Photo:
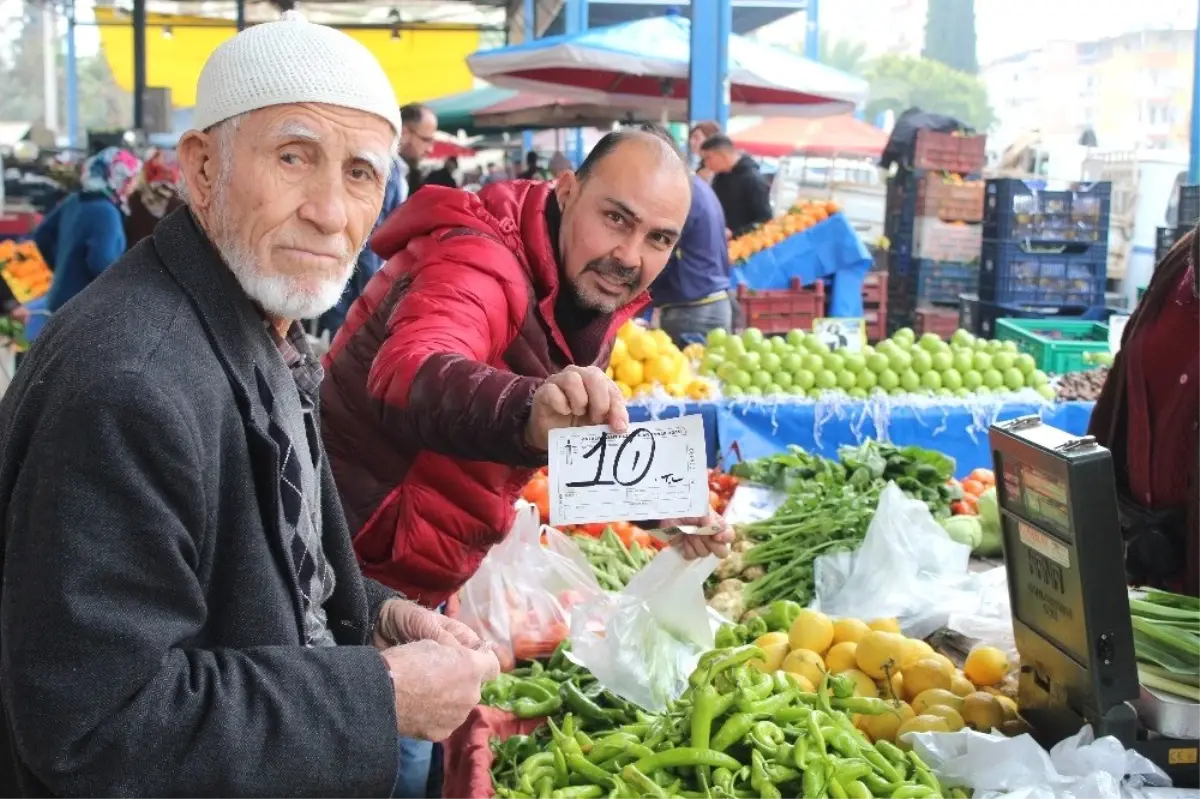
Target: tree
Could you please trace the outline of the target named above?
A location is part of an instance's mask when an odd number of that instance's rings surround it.
[[[951,116],[981,131],[985,131],[991,126],[994,116],[988,100],[985,86],[979,78],[950,68],[932,59],[888,54],[880,57],[871,64],[867,74],[870,84],[870,94],[865,116],[870,119],[889,109],[898,114],[911,107]]]
[[[826,66],[854,75],[861,76],[865,74],[868,66],[866,45],[860,42],[844,39],[833,39],[829,34],[821,34],[819,40],[819,61]]]
[[[951,68],[973,75],[978,74],[977,45],[974,5],[974,0],[928,0],[925,39],[922,56],[942,63]]]

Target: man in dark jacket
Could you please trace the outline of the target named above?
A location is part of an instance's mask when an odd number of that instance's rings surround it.
[[[497,660],[469,630],[400,598],[359,572],[318,429],[319,367],[296,320],[315,315],[335,301],[378,212],[399,122],[390,82],[370,52],[341,32],[296,18],[256,25],[217,47],[201,73],[192,129],[178,147],[190,207],[174,213],[52,319],[0,403],[0,536],[4,554],[0,611],[0,681],[4,727],[24,795],[107,796],[390,795],[397,780],[400,736],[440,740],[462,723],[479,698],[480,683],[498,674]]]
[[[441,604],[468,580],[489,550],[510,530],[520,489],[537,468],[546,464],[548,431],[553,428],[606,422],[621,430],[628,421],[620,391],[603,373],[617,329],[647,304],[646,289],[664,267],[684,225],[690,202],[687,170],[670,140],[653,133],[625,129],[602,138],[580,169],[551,182],[514,181],[490,185],[476,194],[431,187],[419,191],[376,236],[374,246],[388,261],[351,312],[326,359],[328,377],[322,388],[323,433],[364,572],[431,608]],[[723,550],[728,535],[684,537],[691,552]]]
[[[738,236],[768,221],[773,217],[768,186],[760,174],[757,163],[747,155],[738,153],[731,139],[722,134],[717,134],[705,141],[701,148],[701,154],[705,167],[713,173],[712,187],[720,201],[726,219],[726,223],[733,236]]]
[[[1156,268],[1148,288],[1125,327],[1120,347],[1090,420],[1089,433],[1112,452],[1126,548],[1127,573],[1132,584],[1162,587],[1195,595],[1200,591],[1200,469],[1197,462],[1200,420],[1200,288],[1196,267],[1200,264],[1200,237],[1194,229],[1179,241]]]
[[[454,156],[449,156],[445,160],[440,168],[431,172],[425,179],[422,185],[425,186],[435,185],[442,186],[449,188],[460,188],[455,175],[458,169],[458,159]]]
[[[726,226],[721,206],[712,188],[700,177],[693,174],[691,207],[679,241],[666,267],[650,289],[654,306],[660,310],[660,325],[681,348],[688,344],[687,336],[704,337],[712,328],[731,329],[733,312],[729,298],[730,266],[725,232]]]

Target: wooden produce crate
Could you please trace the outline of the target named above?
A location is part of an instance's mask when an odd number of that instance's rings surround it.
[[[864,278],[862,293],[865,323],[868,341],[873,343],[887,337],[887,314],[888,276],[886,272],[871,271]]]
[[[982,246],[982,226],[978,224],[967,224],[959,222],[946,222],[936,218],[924,217],[918,219],[914,227],[912,250],[913,257],[923,260],[962,263],[971,263],[978,262]]]
[[[823,283],[819,280],[810,288],[803,288],[798,278],[792,278],[790,289],[766,290],[755,290],[742,286],[738,286],[737,299],[747,327],[756,328],[767,334],[783,334],[793,329],[812,330],[814,319],[825,317],[825,295]]]
[[[914,332],[919,336],[928,333],[932,333],[943,339],[949,339],[959,327],[959,312],[958,308],[930,306],[917,309],[915,313]]]
[[[979,222],[983,219],[985,199],[985,183],[981,180],[958,182],[946,179],[943,175],[930,173],[922,177],[918,184],[915,215],[919,217],[932,217],[947,222]]]
[[[982,171],[986,161],[986,135],[965,136],[926,130],[922,130],[917,133],[912,162],[912,168],[953,172],[961,174],[973,174]]]

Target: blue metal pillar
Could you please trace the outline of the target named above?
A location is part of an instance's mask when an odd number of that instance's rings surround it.
[[[74,0],[69,0],[66,4],[67,27],[66,36],[65,80],[66,100],[66,114],[68,145],[72,150],[80,146],[78,103],[78,69],[76,47],[76,9]]]
[[[536,0],[523,0],[523,24],[524,28],[522,44],[527,44],[537,39],[536,10]],[[533,133],[529,130],[524,130],[522,136],[522,159],[533,150]]]
[[[712,0],[701,2],[692,1],[691,8],[691,27],[688,118],[690,127],[701,121],[712,120],[724,129],[728,121],[729,111],[728,47],[732,29],[732,0]]]
[[[1193,185],[1200,185],[1200,2],[1198,2],[1197,26],[1194,37],[1194,54],[1192,100],[1191,113],[1188,184]]]
[[[806,7],[805,57],[815,61],[819,60],[819,0],[807,0]]]
[[[589,17],[588,0],[565,0],[562,12],[564,14],[565,30],[566,35],[578,35],[584,33],[588,28]],[[568,157],[576,168],[581,165],[585,157],[583,134],[582,129],[576,128],[571,131],[570,138],[570,151]]]

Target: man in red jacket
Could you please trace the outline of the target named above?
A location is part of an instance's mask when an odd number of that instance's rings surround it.
[[[668,136],[656,131],[625,129],[603,137],[576,174],[567,172],[554,183],[519,181],[489,185],[478,194],[431,186],[414,195],[374,234],[373,248],[388,261],[354,304],[326,359],[327,378],[322,387],[323,434],[363,572],[427,606],[436,608],[464,584],[493,545],[502,540],[513,521],[513,503],[534,469],[546,464],[548,431],[553,428],[605,423],[620,431],[629,423],[622,396],[604,372],[616,330],[648,304],[647,288],[665,266],[689,213],[691,188],[686,167]],[[689,556],[724,551],[731,534],[724,527],[716,537],[681,536],[681,546]],[[703,523],[724,525],[712,514]]]

